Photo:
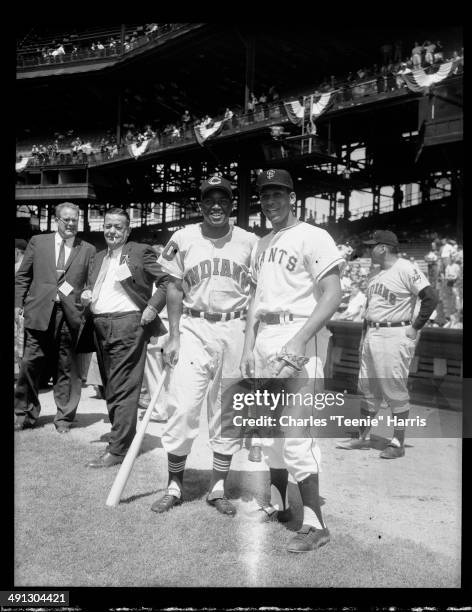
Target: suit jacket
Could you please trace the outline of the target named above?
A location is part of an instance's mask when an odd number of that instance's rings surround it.
[[[83,312],[80,296],[87,283],[89,270],[96,252],[95,247],[87,242],[76,236],[68,259],[66,263],[64,279],[74,288],[67,297],[58,291],[56,268],[55,233],[48,234],[33,236],[27,246],[23,260],[15,278],[15,306],[24,307],[24,324],[26,328],[44,331],[48,328],[57,294],[59,295],[67,322],[72,332],[77,332],[80,326]]]
[[[126,261],[132,276],[120,281],[123,288],[142,313],[148,305],[153,306],[159,313],[166,304],[166,295],[169,276],[163,272],[161,267],[157,262],[157,255],[149,245],[132,242],[127,242],[123,247],[120,260],[120,265]],[[86,315],[83,319],[79,333],[79,339],[77,345],[77,352],[90,352],[95,350],[93,343],[93,327],[90,309],[87,309]],[[97,254],[90,269],[87,288],[93,291],[104,258],[107,253],[107,248]],[[158,315],[154,320],[144,327],[148,337],[164,335],[168,332]],[[152,293],[154,282],[156,286],[156,292]]]

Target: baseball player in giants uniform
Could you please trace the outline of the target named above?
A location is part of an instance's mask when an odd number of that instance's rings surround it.
[[[167,296],[167,306],[169,325],[169,340],[164,350],[164,361],[172,367],[168,389],[168,421],[163,431],[162,444],[168,455],[169,482],[166,494],[152,505],[152,510],[161,514],[182,503],[183,478],[186,458],[198,433],[202,404],[206,396],[210,446],[213,451],[213,470],[207,502],[223,514],[234,516],[237,510],[225,496],[224,486],[233,454],[242,447],[242,439],[229,439],[221,437],[221,378],[239,378],[239,367],[244,341],[244,326],[250,288],[249,271],[251,251],[257,240],[256,236],[229,223],[233,198],[231,184],[224,178],[213,176],[201,185],[201,209],[204,222],[189,226],[174,233],[159,259],[163,269],[171,276]]]
[[[301,378],[296,391],[303,394],[315,392],[315,383],[324,381],[323,365],[327,343],[323,332],[325,324],[337,309],[342,297],[339,276],[339,267],[344,261],[332,238],[325,230],[299,221],[294,213],[296,198],[290,173],[281,169],[262,171],[257,180],[262,210],[274,229],[254,247],[251,262],[251,275],[257,283],[254,296],[249,309],[241,371],[243,377]],[[289,472],[298,485],[304,508],[303,526],[290,542],[288,548],[289,552],[307,552],[329,542],[329,533],[323,521],[320,505],[319,492],[320,449],[312,435],[304,437],[261,438],[264,457],[270,469],[271,497],[270,504],[261,508],[264,520],[289,521],[291,513],[286,496]]]
[[[424,275],[415,264],[398,256],[399,243],[396,234],[387,230],[379,230],[373,233],[373,238],[364,243],[371,246],[372,263],[380,265],[380,271],[369,279],[363,336],[361,340],[360,355],[359,390],[363,395],[360,418],[375,417],[383,399],[387,402],[396,420],[392,440],[379,457],[386,459],[392,459],[404,456],[405,420],[409,415],[409,397],[407,382],[410,366],[419,337],[418,333],[429,319],[438,301],[436,293]],[[337,448],[349,449],[370,449],[370,427],[360,427],[360,438],[338,443]],[[418,314],[412,321],[416,302],[419,297],[421,302]]]

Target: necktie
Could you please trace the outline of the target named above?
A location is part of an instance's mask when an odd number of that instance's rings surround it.
[[[92,294],[92,307],[98,299],[100,292],[102,286],[105,279],[110,265],[111,259],[108,251],[107,254],[104,258],[100,271],[94,286]]]
[[[65,240],[63,239],[60,247],[59,254],[56,266],[57,281],[59,282],[63,276],[65,271],[64,269],[65,267]]]

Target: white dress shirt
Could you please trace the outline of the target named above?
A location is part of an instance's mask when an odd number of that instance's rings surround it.
[[[139,309],[124,289],[116,277],[117,270],[119,266],[122,251],[122,247],[109,251],[103,260],[102,265],[95,284],[91,306],[92,313],[96,314],[126,312],[131,311],[139,311]],[[97,287],[103,267],[108,264],[107,258],[109,258],[109,266],[101,287]],[[95,295],[98,290],[98,295]]]
[[[67,263],[69,257],[71,252],[75,237],[76,236],[69,238],[65,239],[65,263]],[[57,231],[55,234],[55,258],[56,266],[58,261],[60,249],[63,239]]]

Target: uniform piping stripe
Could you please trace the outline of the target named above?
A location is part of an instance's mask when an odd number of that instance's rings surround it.
[[[331,262],[317,275],[316,279],[317,281],[321,278],[323,274],[331,269],[336,265],[343,262],[344,258],[341,257]]]

